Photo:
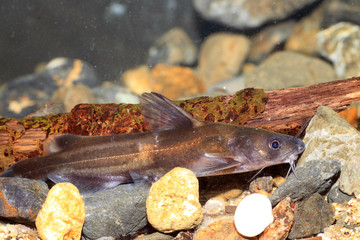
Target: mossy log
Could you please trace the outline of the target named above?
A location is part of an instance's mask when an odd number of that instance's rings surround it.
[[[290,134],[295,134],[301,127],[315,112],[318,106],[326,105],[337,111],[343,110],[354,101],[360,100],[360,77],[318,84],[306,87],[298,87],[266,92],[258,89],[247,89],[240,91],[233,95],[214,97],[203,97],[175,102],[198,119],[206,121],[219,122],[263,128],[268,130]],[[41,156],[43,152],[42,145],[44,141],[49,135],[65,133],[84,135],[105,135],[130,133],[147,131],[146,125],[144,124],[139,105],[125,104],[80,104],[73,108],[70,113],[39,117],[25,118],[20,120],[4,118],[0,118],[0,172],[15,162],[25,158]]]

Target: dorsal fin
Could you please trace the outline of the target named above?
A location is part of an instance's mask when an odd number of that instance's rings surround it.
[[[196,119],[180,107],[161,94],[152,92],[150,93],[143,93],[140,98],[140,101],[142,109],[141,111],[144,117],[145,122],[151,131],[157,131],[173,129],[186,128],[191,128],[198,127],[204,125],[204,123]]]
[[[70,134],[62,134],[60,135],[55,135],[49,136],[49,137],[44,143],[44,155],[48,155],[49,154],[58,152],[80,140],[82,137],[82,136]]]

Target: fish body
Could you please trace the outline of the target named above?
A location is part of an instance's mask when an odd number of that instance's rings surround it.
[[[141,102],[143,116],[153,132],[103,136],[80,136],[69,134],[60,135],[49,140],[45,147],[48,155],[42,157],[26,159],[15,164],[0,175],[7,177],[22,177],[34,179],[50,180],[54,182],[70,182],[77,186],[82,192],[91,192],[113,187],[120,184],[146,179],[155,180],[175,167],[182,167],[192,170],[198,177],[245,172],[287,162],[291,164],[304,149],[304,144],[300,139],[290,136],[259,129],[219,123],[200,122],[166,98],[158,94],[142,94]]]

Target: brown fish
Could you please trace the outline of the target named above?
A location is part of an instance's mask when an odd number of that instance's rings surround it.
[[[22,177],[36,179],[50,180],[56,183],[61,182],[70,182],[77,186],[82,192],[92,192],[139,180],[146,179],[156,180],[174,167],[182,167],[192,170],[198,177],[245,172],[283,163],[289,163],[293,167],[294,161],[305,148],[304,143],[300,139],[290,136],[259,129],[219,123],[203,122],[195,119],[191,115],[162,95],[155,93],[144,93],[141,97],[142,112],[146,122],[151,128],[153,132],[103,136],[80,136],[68,134],[56,136],[45,145],[46,150],[49,154],[42,157],[26,159],[13,165],[0,175],[2,177]]]

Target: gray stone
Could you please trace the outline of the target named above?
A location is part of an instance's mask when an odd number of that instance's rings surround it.
[[[138,240],[172,240],[173,238],[172,236],[164,234],[158,232],[151,234],[142,236],[135,239]]]
[[[149,185],[145,183],[140,183],[138,184],[128,184],[120,185],[112,189],[102,191],[92,194],[84,195],[83,198],[85,205],[86,218],[83,228],[83,234],[85,239],[95,239],[106,236],[107,237],[114,237],[132,235],[136,233],[147,224],[146,213],[146,200],[149,189]]]
[[[355,194],[356,197],[360,197],[360,173],[358,175],[360,163],[360,135],[358,131],[331,109],[327,107],[322,106],[317,109],[317,112],[310,122],[304,138],[305,150],[298,162],[298,166],[308,161],[315,159],[331,158],[340,160],[342,167],[342,172],[339,179],[340,189],[345,193],[349,195]]]
[[[323,56],[329,59],[333,64],[338,78],[348,78],[360,75],[360,57],[359,53],[360,49],[359,41],[360,35],[360,26],[349,23],[344,22],[340,22],[322,31],[317,34],[317,42],[318,52]]]
[[[32,180],[24,178],[16,178],[0,177],[0,216],[6,218],[11,219],[17,222],[35,222],[36,217],[46,199],[48,191],[48,187],[46,183],[42,181],[38,180]]]
[[[292,173],[285,182],[278,187],[269,197],[271,201],[273,206],[275,205],[283,199],[288,196],[294,201],[298,201],[307,197],[314,193],[321,193],[330,188],[336,179],[339,173],[341,168],[339,160],[329,159],[323,159],[319,160],[309,161],[297,168],[295,172],[297,174]]]
[[[289,235],[289,239],[293,239],[309,237],[318,233],[323,232],[324,228],[330,226],[335,220],[334,211],[329,203],[328,204],[320,194],[316,193],[299,203],[295,209],[295,221]]]
[[[342,192],[339,188],[339,186],[335,186],[328,192],[327,197],[327,201],[330,203],[341,203],[348,202],[353,196],[348,195]]]
[[[298,86],[304,86],[329,81],[329,79],[335,79],[335,72],[330,64],[322,60],[297,53],[288,51],[280,51],[271,55],[256,68],[243,76],[245,77],[246,87],[261,88],[265,90],[273,90]]]
[[[259,1],[245,0],[193,0],[193,3],[197,11],[206,19],[211,20],[225,24],[225,25],[241,29],[244,28],[258,27],[267,22],[274,20],[284,19],[293,13],[309,4],[315,2],[315,0],[278,0],[274,2],[273,0],[263,0]]]
[[[187,34],[183,29],[177,28],[173,28],[167,32],[157,40],[153,46],[149,49],[148,64],[149,66],[153,66],[159,63],[167,64],[172,65],[176,65],[180,64],[191,65],[195,63],[197,56],[197,49],[195,45]]]

